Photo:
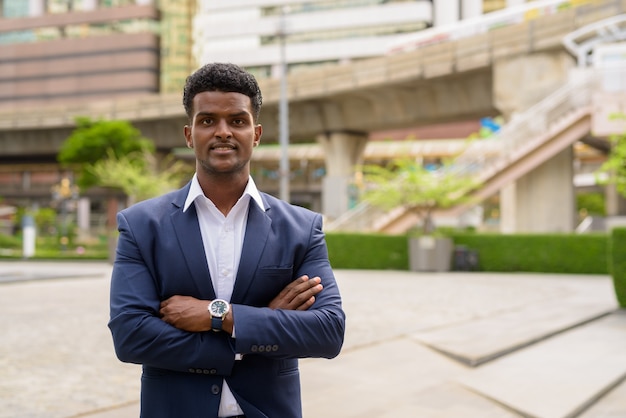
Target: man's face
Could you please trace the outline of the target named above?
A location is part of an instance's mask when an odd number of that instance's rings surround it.
[[[208,174],[232,174],[242,172],[249,175],[249,163],[253,147],[259,144],[262,132],[262,127],[254,123],[251,107],[251,101],[249,97],[243,94],[231,92],[209,91],[197,94],[193,100],[193,118],[190,125],[185,126],[184,130],[187,146],[194,149],[197,162],[196,169],[201,170]]]

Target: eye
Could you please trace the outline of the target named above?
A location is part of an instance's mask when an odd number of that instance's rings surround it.
[[[203,118],[200,123],[204,125],[209,125],[213,124],[213,119],[211,118]]]
[[[245,120],[243,119],[235,119],[234,121],[233,119],[233,124],[239,126],[241,126],[245,124]]]

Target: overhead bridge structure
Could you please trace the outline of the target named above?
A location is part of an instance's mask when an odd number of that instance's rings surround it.
[[[532,207],[525,211],[523,204],[519,206],[522,210],[511,219],[519,224],[508,226],[512,231],[523,225],[527,229],[536,224],[533,220],[537,213],[544,213],[545,222],[551,225],[562,225],[563,210],[571,207],[572,174],[570,169],[560,170],[558,166],[550,167],[549,162],[570,150],[574,143],[590,134],[593,129],[592,93],[598,81],[592,72],[581,73],[581,79],[571,81],[539,103],[513,119],[494,136],[473,141],[455,160],[451,170],[460,176],[470,176],[477,179],[479,185],[469,196],[468,203],[434,213],[440,217],[459,217],[474,204],[482,201],[540,169],[552,170],[547,177],[543,177],[539,183],[552,180],[564,185],[563,189],[555,191],[548,185],[545,191],[540,191],[541,199],[531,199]],[[388,213],[366,203],[362,203],[359,207],[329,225],[328,230],[364,230],[393,233],[405,232],[419,221],[414,214],[404,208],[398,208]],[[571,166],[571,155],[569,159],[561,162],[561,168]],[[555,199],[550,199],[544,193],[555,192]],[[564,182],[557,181],[564,174]],[[528,189],[541,187],[536,184]],[[559,196],[566,196],[563,202]]]

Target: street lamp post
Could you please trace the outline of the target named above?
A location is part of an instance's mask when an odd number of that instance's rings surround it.
[[[280,44],[280,87],[279,110],[279,142],[281,151],[281,155],[279,169],[279,196],[282,200],[290,202],[290,191],[289,187],[290,177],[289,157],[288,153],[289,141],[289,114],[287,84],[288,65],[286,55],[286,21],[285,14],[287,6],[282,6],[280,16],[279,36]]]

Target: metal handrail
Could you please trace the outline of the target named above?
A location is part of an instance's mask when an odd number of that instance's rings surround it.
[[[390,54],[417,49],[423,46],[448,41],[457,40],[485,33],[495,28],[521,23],[531,18],[538,16],[555,14],[561,11],[560,6],[570,4],[565,0],[539,0],[506,8],[446,25],[434,27],[415,33],[400,36],[389,45],[388,50]],[[579,7],[593,2],[587,1],[573,7]]]
[[[577,58],[579,68],[591,64],[592,55],[591,54],[595,46],[604,43],[626,40],[626,14],[620,14],[582,27],[564,36],[562,42],[565,48],[573,55]]]
[[[452,169],[460,175],[476,175],[480,181],[492,174],[496,168],[513,161],[522,151],[534,149],[542,144],[546,140],[543,134],[568,114],[590,104],[592,87],[596,81],[593,72],[579,72],[577,77],[524,112],[513,116],[509,122],[503,126],[499,132],[493,136],[482,141],[492,141],[494,152],[486,156],[477,146],[479,141],[469,145],[467,149],[458,156]]]

